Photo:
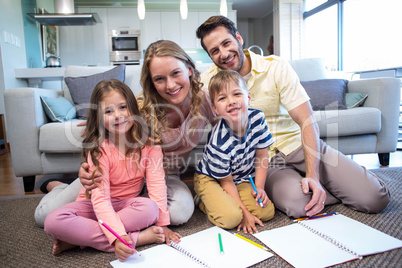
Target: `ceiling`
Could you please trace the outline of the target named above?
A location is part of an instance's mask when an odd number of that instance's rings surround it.
[[[261,18],[267,15],[272,12],[273,6],[273,0],[226,0],[228,4],[232,3],[232,9],[237,10],[237,18]],[[137,6],[137,0],[122,0],[118,1],[104,0],[75,0],[75,5],[79,7],[80,6]],[[191,5],[203,4],[203,5],[207,4],[214,5],[218,8],[219,6],[220,0],[187,0],[190,12],[191,10]],[[177,3],[177,8],[179,9],[180,0],[144,0],[146,8],[148,3],[153,5],[159,3],[168,4],[173,4]]]

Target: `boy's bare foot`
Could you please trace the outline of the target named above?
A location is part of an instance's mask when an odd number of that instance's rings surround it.
[[[66,242],[56,239],[54,239],[53,242],[52,254],[55,255],[57,255],[62,252],[66,250],[71,249],[77,247],[76,245],[70,244]]]
[[[149,244],[156,243],[160,244],[165,242],[165,235],[163,232],[163,228],[158,226],[152,226],[144,230],[139,233],[137,241],[136,246],[140,246]]]
[[[55,188],[57,186],[61,184],[63,184],[63,182],[57,181],[50,181],[46,186],[46,190],[49,192]]]

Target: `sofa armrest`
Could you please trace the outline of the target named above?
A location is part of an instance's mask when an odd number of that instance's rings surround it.
[[[47,123],[48,119],[42,107],[40,96],[55,97],[63,95],[63,91],[59,90],[51,90],[35,88],[14,88],[5,91],[4,94],[7,129],[7,135],[9,139],[14,172],[16,176],[29,176],[43,173],[40,159],[39,142],[39,129],[42,125]]]
[[[366,107],[373,107],[378,108],[381,112],[381,130],[377,135],[377,142],[376,153],[385,153],[394,152],[396,149],[398,137],[399,117],[401,87],[401,83],[400,79],[394,78],[375,78],[373,79],[367,79],[348,81],[348,92],[353,92],[366,93],[368,96],[363,106]]]

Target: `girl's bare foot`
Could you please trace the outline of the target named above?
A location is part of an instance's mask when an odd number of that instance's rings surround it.
[[[137,241],[136,246],[140,246],[149,244],[156,243],[160,244],[165,242],[165,235],[163,232],[163,228],[158,226],[152,226],[144,230],[139,233]]]
[[[46,186],[46,190],[49,192],[55,188],[57,186],[61,184],[63,184],[63,182],[57,181],[50,181]]]
[[[62,252],[66,250],[71,249],[77,247],[76,245],[70,244],[66,242],[56,239],[54,239],[53,242],[52,254],[55,255],[57,255]]]

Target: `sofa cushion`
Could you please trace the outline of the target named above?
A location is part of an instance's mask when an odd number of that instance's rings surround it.
[[[100,82],[104,80],[111,79],[117,79],[124,82],[125,78],[125,65],[120,65],[105,72],[92,75],[88,76],[78,77],[65,77],[64,79],[67,85],[73,101],[76,106],[77,114],[78,119],[86,119],[91,95],[96,85]]]
[[[347,136],[356,135],[373,134],[378,133],[381,129],[381,112],[379,109],[370,107],[359,107],[354,109],[340,110],[315,111],[314,115],[319,127],[320,133],[320,138],[328,137]]]
[[[61,122],[65,121],[70,120],[76,117],[76,110],[70,101],[69,101],[65,98],[61,96],[60,96],[56,98],[42,96],[40,97],[41,99],[42,105],[47,116],[54,122]]]
[[[361,106],[363,105],[365,101],[368,96],[368,94],[360,93],[346,93],[345,98],[345,103],[348,109],[349,109]]]
[[[40,127],[39,134],[39,151],[47,153],[80,153],[82,149],[82,139],[81,134],[85,127],[77,127],[77,124],[84,120],[80,120],[75,119],[61,123],[51,123],[45,124]]]
[[[305,89],[310,98],[310,102],[312,106],[313,110],[328,110],[347,109],[345,102],[345,95],[347,87],[348,80],[342,79],[319,79],[321,80],[307,81],[301,81],[302,85]]]
[[[320,79],[324,79],[329,78],[325,68],[324,60],[321,58],[304,58],[306,59],[301,59],[289,61],[289,63],[295,71],[301,81],[308,81]]]

